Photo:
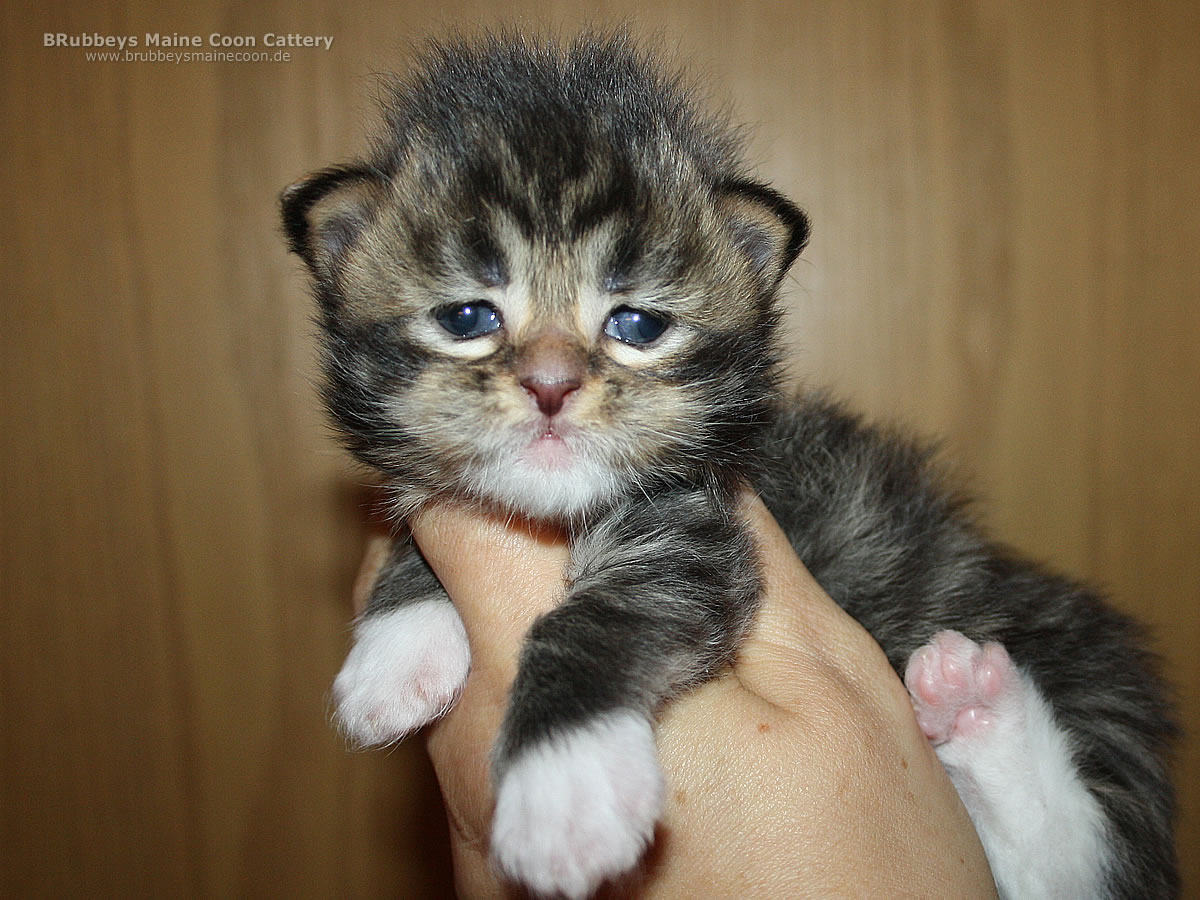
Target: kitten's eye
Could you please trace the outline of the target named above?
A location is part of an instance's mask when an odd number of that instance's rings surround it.
[[[611,314],[604,326],[605,335],[629,344],[649,344],[658,338],[667,327],[667,321],[651,313],[626,307],[620,307]]]
[[[444,329],[456,337],[465,339],[476,338],[492,333],[502,327],[499,313],[491,305],[481,301],[444,306],[435,312],[435,318]]]

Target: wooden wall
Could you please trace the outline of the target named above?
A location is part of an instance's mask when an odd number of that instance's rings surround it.
[[[1066,569],[1109,585],[1121,605],[1155,624],[1192,733],[1200,723],[1200,127],[1200,4],[1126,0],[746,3],[667,0],[651,12],[634,3],[315,0],[303,4],[54,0],[2,5],[0,248],[0,894],[16,897],[445,897],[449,891],[441,814],[418,741],[387,754],[348,754],[325,723],[324,696],[345,647],[348,594],[363,531],[362,489],[325,428],[314,397],[311,329],[304,280],[277,233],[275,195],[291,178],[357,151],[371,114],[372,72],[404,65],[410,41],[448,26],[507,20],[563,27],[630,16],[695,65],[756,129],[752,146],[764,173],[811,211],[816,235],[790,286],[796,369],[877,414],[945,435],[947,449],[988,499],[998,535]],[[44,32],[104,34],[331,34],[331,49],[295,49],[287,63],[88,62],[83,49],[44,47]],[[1185,807],[1179,837],[1191,897],[1200,897],[1200,744],[1189,739],[1178,762]]]

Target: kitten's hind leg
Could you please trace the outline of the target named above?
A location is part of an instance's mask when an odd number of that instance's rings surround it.
[[[361,747],[391,744],[446,712],[452,706],[465,683],[470,665],[470,652],[463,622],[434,575],[410,543],[398,543],[377,580],[365,612],[355,625],[353,646],[333,686],[334,717],[344,735]]]
[[[1104,897],[1106,842],[1103,812],[1083,782],[1071,754],[1069,737],[1055,721],[1050,707],[1034,683],[1015,667],[1004,648],[995,642],[981,646],[955,631],[943,631],[910,658],[905,677],[918,721],[954,783],[976,827],[1001,894],[1008,899]]]

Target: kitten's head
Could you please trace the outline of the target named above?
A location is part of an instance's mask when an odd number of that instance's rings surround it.
[[[417,72],[394,86],[385,107],[387,126],[367,162],[317,172],[284,192],[283,215],[291,246],[310,266],[321,311],[328,406],[357,456],[394,477],[404,505],[447,492],[541,517],[567,517],[659,481],[737,474],[754,454],[771,409],[776,377],[775,299],[780,281],[807,239],[807,220],[790,202],[745,174],[735,138],[725,124],[701,115],[677,78],[667,78],[621,36],[585,36],[568,48],[507,35],[432,47]]]

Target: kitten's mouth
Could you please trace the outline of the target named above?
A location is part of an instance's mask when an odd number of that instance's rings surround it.
[[[565,440],[561,428],[549,421],[541,425],[534,438],[530,443],[525,454],[527,459],[535,465],[546,470],[553,470],[565,468],[570,465],[573,455]]]

